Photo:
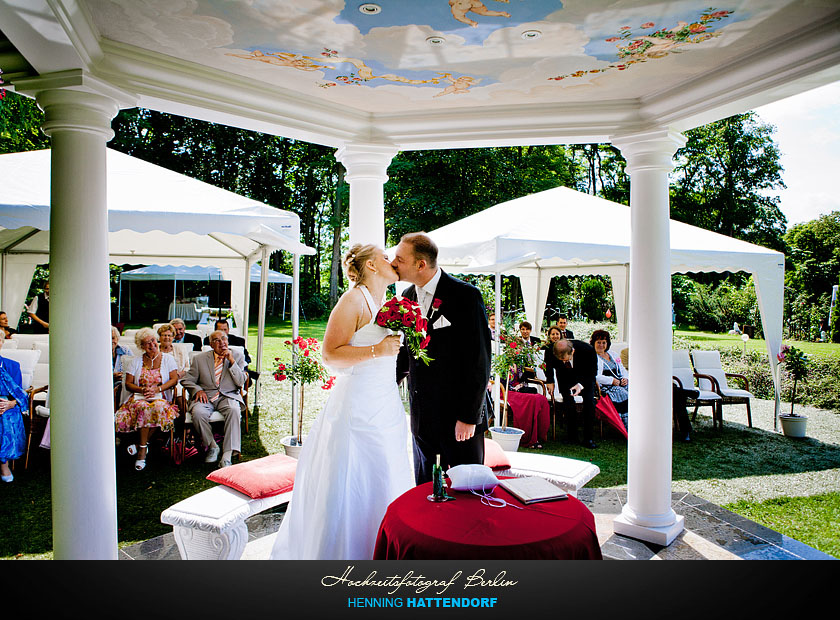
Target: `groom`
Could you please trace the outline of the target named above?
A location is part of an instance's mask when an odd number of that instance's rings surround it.
[[[460,464],[484,464],[484,432],[487,428],[487,414],[484,408],[485,397],[490,371],[490,338],[482,296],[478,289],[443,272],[437,265],[438,246],[425,233],[409,233],[402,237],[392,264],[401,281],[413,283],[402,294],[409,299],[419,302],[428,321],[427,332],[430,338],[427,351],[432,360],[428,366],[414,359],[404,345],[397,361],[397,381],[408,375],[410,400],[411,426],[414,439],[415,480],[418,485],[432,480],[431,470],[438,454],[444,470]]]

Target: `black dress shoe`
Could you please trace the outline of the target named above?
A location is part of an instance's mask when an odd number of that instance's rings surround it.
[[[589,448],[589,449],[593,449],[597,448],[597,446],[593,440],[589,439],[590,440],[584,440],[582,443],[583,446]]]

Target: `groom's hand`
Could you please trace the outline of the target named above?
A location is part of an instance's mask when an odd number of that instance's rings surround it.
[[[472,438],[474,436],[476,424],[467,424],[457,420],[455,430],[455,435],[456,441],[465,441]]]

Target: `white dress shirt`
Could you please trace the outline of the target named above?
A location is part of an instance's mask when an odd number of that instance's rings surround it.
[[[430,310],[433,302],[436,289],[442,273],[439,267],[433,276],[425,285],[416,287],[418,302],[423,310],[424,316],[428,316]]]

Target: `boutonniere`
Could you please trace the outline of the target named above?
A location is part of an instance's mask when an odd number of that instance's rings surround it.
[[[438,298],[434,298],[432,304],[432,308],[436,310],[440,308],[442,301]]]

